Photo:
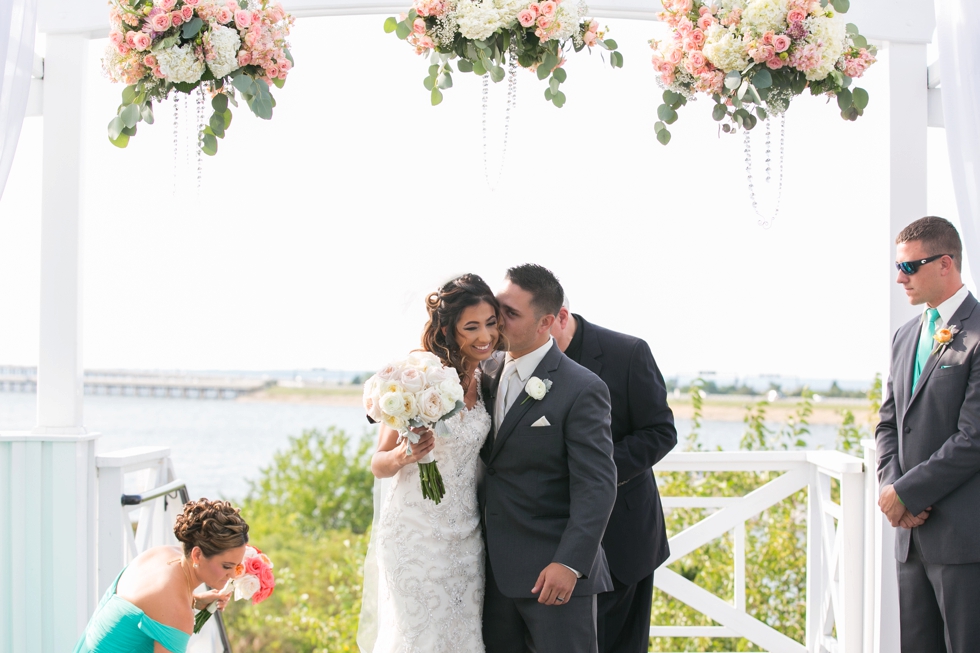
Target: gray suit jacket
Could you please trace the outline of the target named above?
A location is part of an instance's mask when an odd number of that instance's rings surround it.
[[[616,497],[616,476],[610,426],[610,401],[607,387],[596,375],[567,358],[554,344],[534,372],[535,377],[552,380],[552,387],[542,400],[533,400],[522,390],[493,437],[488,438],[479,462],[478,491],[489,560],[498,588],[509,598],[533,598],[531,591],[540,572],[553,561],[582,572],[573,595],[590,595],[613,589],[605,556],[600,543]],[[485,405],[493,410],[500,370],[487,365],[482,387]],[[551,426],[530,426],[544,415]]]
[[[897,528],[896,558],[903,563],[907,560],[910,538],[915,531],[916,545],[926,563],[959,564],[980,562],[980,372],[980,312],[977,300],[970,293],[949,322],[959,331],[944,350],[930,356],[915,389],[911,391],[915,356],[921,325],[921,317],[910,321],[896,332],[892,346],[892,369],[880,411],[880,422],[876,430],[879,481],[882,485],[893,484],[898,495],[912,514],[918,514],[931,505],[932,511],[925,524],[913,530]]]

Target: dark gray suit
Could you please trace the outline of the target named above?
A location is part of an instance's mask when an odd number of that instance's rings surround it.
[[[484,638],[488,653],[517,653],[521,651],[583,653],[595,652],[595,594],[612,589],[612,581],[600,543],[616,497],[616,474],[610,428],[610,400],[606,385],[593,373],[569,360],[554,343],[533,374],[553,382],[543,400],[533,400],[522,390],[481,454],[478,493],[487,547],[487,587],[484,611]],[[531,591],[541,571],[554,561],[581,572],[571,599],[563,606],[542,606]],[[488,367],[483,377],[484,404],[494,407],[500,370]],[[550,426],[531,426],[543,416]]]
[[[976,606],[980,600],[980,402],[980,312],[977,300],[970,293],[948,323],[959,331],[947,348],[930,356],[913,392],[911,388],[916,351],[922,322],[918,317],[897,330],[892,347],[892,368],[876,432],[879,484],[893,484],[898,496],[914,516],[932,507],[926,523],[914,529],[897,528],[896,552],[898,562],[902,652],[928,653],[941,650],[950,653],[974,653],[980,650],[980,621],[976,617]]]

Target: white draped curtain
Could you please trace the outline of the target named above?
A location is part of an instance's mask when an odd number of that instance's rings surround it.
[[[975,277],[980,276],[980,0],[937,0],[935,4],[940,65],[943,111],[952,175],[966,254]]]
[[[34,56],[34,45],[37,11],[37,0],[0,0],[0,83],[0,195],[2,195],[15,152],[25,114],[30,85]]]

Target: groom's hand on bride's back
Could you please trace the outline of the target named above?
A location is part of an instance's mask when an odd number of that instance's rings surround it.
[[[535,585],[531,590],[533,594],[539,594],[538,602],[547,605],[563,605],[568,603],[577,581],[577,575],[566,566],[556,562],[552,562],[540,573]]]

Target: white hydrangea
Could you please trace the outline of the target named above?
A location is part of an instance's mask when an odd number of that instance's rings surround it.
[[[824,79],[831,73],[844,50],[846,39],[846,26],[844,22],[836,12],[829,12],[831,16],[825,15],[811,17],[807,20],[806,24],[810,32],[807,41],[821,46],[821,61],[819,65],[806,73],[807,79],[812,81]]]
[[[788,12],[788,0],[753,0],[746,5],[741,18],[742,27],[752,29],[760,35],[768,31],[779,33],[786,28],[786,16]]]
[[[205,64],[195,55],[191,44],[180,47],[175,45],[168,49],[160,51],[156,55],[160,70],[164,75],[166,80],[173,83],[194,83],[199,81],[205,70]]]
[[[555,18],[555,22],[559,25],[551,39],[563,42],[568,39],[578,34],[582,16],[588,11],[583,2],[575,5],[567,1],[559,5]]]
[[[703,50],[705,57],[717,68],[727,73],[733,70],[742,70],[749,64],[745,46],[741,38],[732,31],[719,24],[714,24],[709,28]]]
[[[241,45],[241,39],[237,30],[214,23],[206,37],[206,44],[213,56],[212,60],[207,63],[216,79],[223,78],[238,68],[237,54]]]
[[[477,40],[486,40],[498,30],[502,28],[513,26],[517,20],[517,14],[528,4],[523,0],[459,0],[456,6],[456,17],[460,33],[466,38]]]

